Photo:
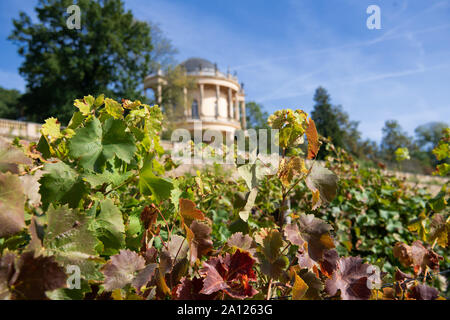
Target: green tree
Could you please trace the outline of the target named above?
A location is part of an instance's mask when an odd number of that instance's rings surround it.
[[[267,122],[269,115],[266,111],[263,111],[263,106],[253,101],[251,101],[246,103],[245,108],[246,106],[246,117],[247,129],[265,129],[269,128]]]
[[[443,132],[448,126],[448,124],[441,122],[431,122],[423,125],[418,126],[415,130],[416,139],[415,141],[418,146],[422,150],[429,152],[439,143],[439,141],[443,136]]]
[[[125,11],[123,0],[78,0],[77,4],[81,10],[81,30],[67,28],[66,21],[70,15],[65,11],[74,2],[70,0],[39,0],[35,9],[37,21],[33,21],[26,13],[21,12],[19,18],[13,20],[14,28],[9,39],[19,46],[18,53],[25,58],[19,70],[27,82],[27,90],[22,100],[27,107],[26,112],[32,120],[41,121],[50,116],[55,116],[66,124],[74,109],[71,101],[88,93],[95,95],[104,93],[117,99],[142,99],[142,80],[149,72],[151,65],[152,44],[151,29],[148,23],[136,20],[131,11]]]
[[[345,149],[353,155],[358,157],[362,156],[361,151],[361,141],[360,143],[361,136],[361,132],[358,130],[359,122],[357,121],[350,120],[348,113],[344,111],[341,105],[333,107],[332,111],[333,111],[337,119],[338,124],[342,134],[342,141],[344,149]]]
[[[338,147],[344,147],[344,133],[339,124],[339,119],[336,113],[336,109],[331,105],[330,100],[330,96],[324,87],[317,88],[315,93],[314,98],[315,103],[313,111],[311,113],[311,117],[314,121],[316,125],[317,130],[322,136],[326,137],[330,137],[334,145]],[[323,149],[319,153],[319,158],[323,158]]]
[[[20,107],[19,100],[21,96],[20,91],[13,89],[11,90],[0,87],[0,118],[15,119],[20,116]]]
[[[414,149],[414,146],[412,142],[412,138],[408,136],[406,132],[404,132],[399,123],[395,120],[389,120],[385,122],[385,125],[382,130],[383,134],[381,145],[381,152],[384,159],[388,161],[395,161],[395,151],[399,148],[403,148]]]

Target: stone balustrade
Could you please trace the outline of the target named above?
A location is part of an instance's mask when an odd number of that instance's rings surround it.
[[[0,136],[13,137],[17,137],[31,141],[38,141],[40,137],[40,129],[42,125],[37,123],[20,121],[5,119],[0,119]]]

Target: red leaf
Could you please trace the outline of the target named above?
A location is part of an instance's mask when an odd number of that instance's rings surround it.
[[[199,292],[208,295],[217,292],[222,291],[234,298],[241,299],[253,297],[258,292],[248,283],[251,281],[256,281],[256,276],[252,268],[255,261],[248,252],[238,250],[233,255],[227,254],[223,257],[213,258],[203,263],[204,267],[200,270],[200,274],[205,276],[203,289]]]

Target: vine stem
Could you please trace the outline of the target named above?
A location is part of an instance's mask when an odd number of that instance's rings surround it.
[[[268,288],[266,300],[270,300],[271,298],[271,294],[272,282],[272,278],[270,278],[268,286]]]

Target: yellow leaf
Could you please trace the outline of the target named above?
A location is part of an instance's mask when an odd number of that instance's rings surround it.
[[[296,274],[295,275],[295,281],[292,290],[292,300],[301,300],[306,293],[309,287],[308,286],[303,280],[301,277]]]
[[[114,100],[109,98],[106,98],[104,102],[105,102],[105,109],[107,113],[111,115],[114,119],[117,119],[122,118],[124,109],[122,108],[121,104]]]
[[[60,130],[60,124],[56,118],[51,117],[45,120],[45,124],[42,125],[41,132],[44,136],[48,136],[50,137],[50,141],[54,141],[62,136]]]

